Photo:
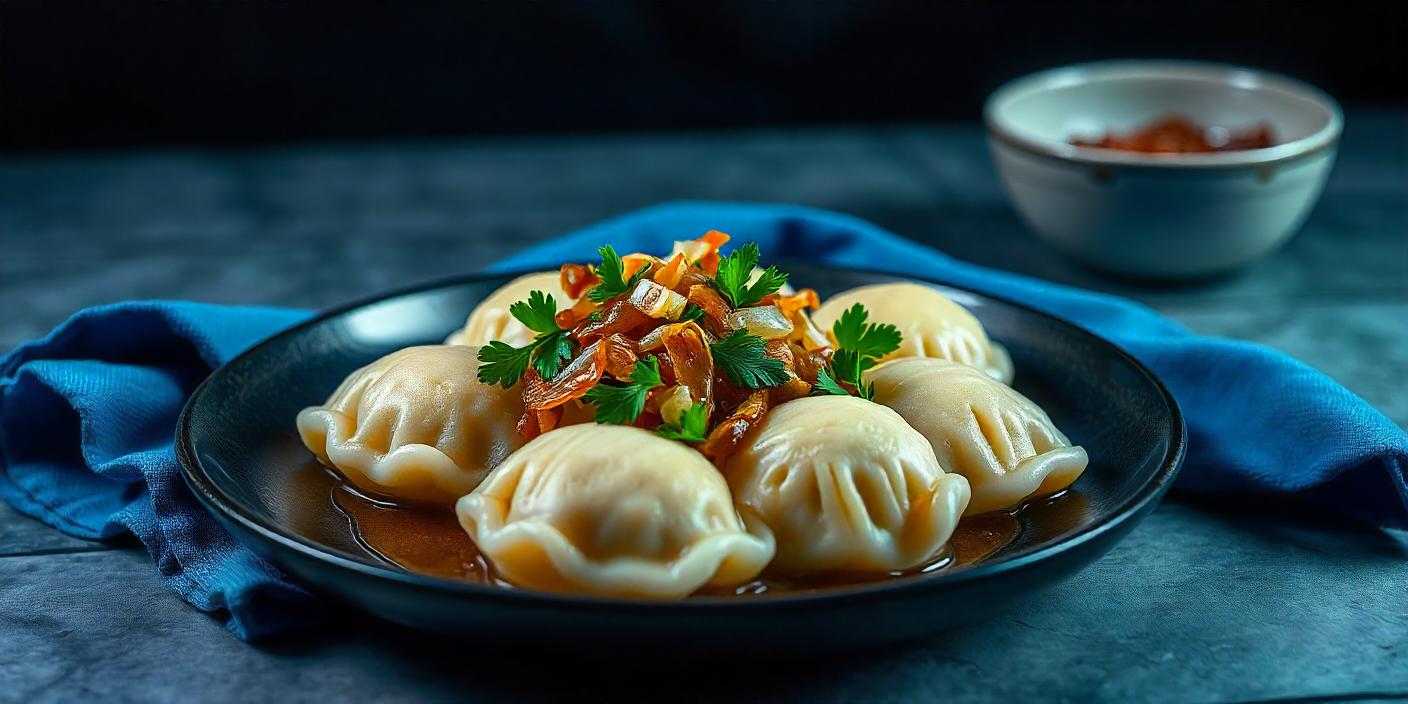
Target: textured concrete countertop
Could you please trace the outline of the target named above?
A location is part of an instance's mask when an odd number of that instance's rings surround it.
[[[1403,111],[1351,110],[1339,165],[1307,227],[1287,248],[1239,275],[1184,288],[1142,288],[1097,278],[1041,248],[1006,205],[976,126],[914,126],[277,147],[245,151],[180,150],[0,159],[0,350],[42,334],[80,306],[151,297],[318,307],[435,277],[469,271],[536,241],[633,208],[680,198],[798,202],[849,212],[967,260],[1139,298],[1199,331],[1271,344],[1322,369],[1405,426],[1408,417],[1408,116]],[[1176,493],[1126,540],[1080,575],[993,621],[877,652],[811,662],[753,661],[641,669],[629,662],[567,663],[494,650],[492,643],[452,642],[347,615],[337,629],[250,646],[164,589],[145,553],[131,544],[94,544],[67,537],[0,505],[0,701],[139,700],[479,700],[580,696],[668,698],[681,691],[696,697],[961,701],[1003,699],[1211,701],[1408,698],[1408,539],[1295,507],[1262,501],[1195,502]]]

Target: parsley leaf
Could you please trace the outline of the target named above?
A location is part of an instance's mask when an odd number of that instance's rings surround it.
[[[656,429],[657,433],[666,438],[691,443],[698,443],[703,442],[707,439],[708,406],[702,401],[693,404],[681,414],[678,424],[664,423]]]
[[[588,297],[591,301],[600,303],[631,290],[647,271],[647,267],[642,267],[628,279],[624,275],[624,261],[611,245],[607,244],[597,249],[602,259],[601,265],[594,270],[600,282],[587,293]]]
[[[552,379],[558,374],[563,363],[571,359],[573,352],[573,345],[565,330],[540,335],[533,344],[535,351],[533,358],[533,367],[543,379]]]
[[[816,384],[811,391],[811,395],[850,395],[848,391],[837,383],[831,376],[826,368],[822,368],[818,370],[818,378]]]
[[[533,290],[526,301],[514,302],[509,308],[510,314],[538,335],[527,345],[515,348],[501,341],[494,341],[480,348],[478,356],[480,364],[476,376],[484,384],[498,384],[507,390],[521,379],[530,364],[545,379],[550,379],[558,374],[562,366],[573,355],[573,344],[566,331],[559,328],[555,320],[556,302],[552,295]]]
[[[689,302],[680,317],[678,322],[698,321],[703,318],[705,314],[705,310],[701,307]]]
[[[534,289],[530,292],[528,301],[519,301],[510,305],[509,310],[510,314],[533,332],[541,334],[558,332],[559,328],[555,320],[557,306],[553,296]]]
[[[768,295],[777,292],[788,279],[788,275],[771,266],[759,274],[758,279],[749,286],[748,282],[760,259],[760,252],[756,243],[746,243],[721,259],[713,283],[714,287],[736,308],[752,306]]]
[[[479,366],[477,374],[479,382],[491,385],[498,384],[507,389],[513,386],[526,373],[533,349],[532,345],[516,348],[501,341],[493,341],[480,348],[478,354]]]
[[[647,357],[637,361],[630,376],[630,381],[635,384],[644,386],[648,390],[663,384],[659,367],[658,359],[654,357]]]
[[[903,336],[893,324],[867,324],[868,313],[862,304],[858,303],[842,313],[841,317],[833,324],[832,330],[840,349],[849,351],[860,357],[873,360],[863,368],[869,369],[876,360],[898,349]]]
[[[629,424],[634,422],[643,411],[646,399],[650,390],[662,384],[657,360],[653,356],[638,360],[633,370],[628,385],[619,386],[600,383],[590,389],[583,398],[597,407],[596,422],[603,424]]]
[[[881,324],[867,323],[868,313],[862,304],[857,303],[845,311],[831,328],[838,345],[827,368],[819,373],[817,387],[826,393],[836,393],[837,389],[844,390],[838,382],[849,384],[856,389],[856,395],[873,401],[874,386],[861,384],[862,373],[873,367],[883,357],[898,349],[903,336],[895,325],[885,323]]]
[[[789,377],[786,369],[781,361],[768,357],[764,353],[765,342],[762,338],[749,334],[745,329],[739,329],[709,346],[716,366],[736,385],[743,388],[756,389],[780,385],[788,381]]]

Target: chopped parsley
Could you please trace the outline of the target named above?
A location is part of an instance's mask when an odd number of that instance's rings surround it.
[[[609,243],[597,249],[602,259],[601,265],[595,268],[595,274],[601,281],[587,293],[588,297],[593,302],[600,303],[631,290],[647,271],[647,267],[642,267],[629,278],[624,276],[624,261]]]
[[[693,303],[689,303],[684,310],[679,319],[679,322],[697,321],[703,318],[705,314],[705,310],[701,307]]]
[[[837,343],[837,347],[828,366],[819,371],[817,384],[812,393],[820,395],[847,393],[840,383],[850,384],[856,391],[856,395],[868,400],[874,400],[874,385],[862,385],[861,379],[864,372],[875,366],[878,360],[898,349],[903,336],[895,325],[884,323],[867,323],[868,314],[863,305],[858,303],[842,313],[841,317],[833,323],[832,331]]]
[[[652,389],[662,384],[658,362],[653,356],[638,360],[633,369],[627,384],[619,386],[604,383],[600,383],[588,390],[583,399],[597,407],[596,422],[603,424],[629,424],[634,422],[644,410],[646,398]]]
[[[783,362],[765,355],[764,350],[766,343],[762,338],[749,334],[745,329],[739,329],[709,346],[716,366],[736,385],[743,388],[756,389],[780,385],[788,381],[789,377]]]
[[[697,443],[704,442],[707,437],[708,407],[703,401],[694,403],[681,414],[678,424],[663,423],[655,431],[664,438],[691,443]]]
[[[479,349],[478,358],[480,364],[477,374],[479,381],[486,384],[497,384],[506,389],[510,388],[524,376],[530,364],[543,379],[552,379],[560,370],[563,362],[571,358],[573,345],[566,331],[558,327],[556,321],[556,301],[552,295],[535,290],[530,293],[528,300],[516,302],[509,307],[509,312],[526,327],[537,334],[533,341],[522,347],[514,347],[501,341],[492,341]]]
[[[747,243],[736,249],[730,254],[720,259],[716,275],[712,281],[715,288],[736,308],[748,307],[756,304],[763,298],[778,291],[788,279],[788,275],[780,271],[774,266],[770,266],[760,274],[757,280],[750,285],[748,282],[760,259],[760,252],[756,243]]]
[[[818,378],[816,384],[813,388],[812,395],[851,395],[845,388],[840,386],[831,376],[826,367],[824,367],[818,370]]]

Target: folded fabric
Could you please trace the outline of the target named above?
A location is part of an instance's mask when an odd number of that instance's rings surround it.
[[[80,539],[104,540],[131,533],[144,544],[166,584],[196,608],[230,612],[229,629],[245,640],[319,619],[319,604],[304,591],[232,538],[203,509],[180,476],[174,450],[174,426],[188,396],[209,372],[252,344],[310,316],[306,311],[152,301],[103,306],[80,311],[45,338],[22,344],[0,360],[0,497],[17,509]]]
[[[715,228],[760,245],[766,259],[797,259],[933,278],[1020,301],[1078,323],[1118,343],[1154,370],[1180,401],[1190,432],[1189,452],[1178,488],[1200,492],[1266,492],[1302,494],[1322,505],[1385,526],[1408,528],[1408,435],[1381,414],[1320,373],[1284,355],[1253,344],[1197,336],[1139,304],[1111,296],[1080,291],[961,262],[851,217],[802,207],[698,203],[661,206],[624,216],[535,247],[493,267],[502,272],[553,268],[564,261],[591,261],[599,244],[612,243],[619,251],[668,251],[671,243]],[[172,447],[175,420],[187,395],[210,370],[253,343],[307,316],[307,312],[176,303],[131,303],[82,311],[45,338],[18,347],[0,362],[0,496],[20,510],[75,536],[99,540],[131,531],[147,546],[168,584],[198,609],[229,611],[231,630],[244,639],[279,632],[319,617],[313,598],[229,538],[196,503],[179,476]]]

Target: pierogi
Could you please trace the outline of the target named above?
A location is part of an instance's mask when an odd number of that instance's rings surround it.
[[[471,312],[462,328],[454,332],[445,340],[445,344],[454,345],[482,346],[492,341],[501,341],[514,346],[520,346],[531,342],[536,334],[510,314],[509,307],[514,303],[527,299],[532,291],[536,290],[553,295],[560,305],[572,300],[562,289],[559,272],[541,272],[521,276],[505,284],[493,292]]]
[[[789,401],[772,410],[727,464],[724,472],[740,509],[753,511],[773,532],[778,546],[774,565],[785,572],[804,574],[831,572],[883,572],[917,567],[935,557],[949,539],[969,501],[968,481],[942,469],[928,441],[888,408],[852,396],[820,396]]]
[[[925,357],[943,359],[979,369],[997,381],[1009,384],[1014,376],[1010,356],[1002,346],[990,340],[980,322],[968,311],[931,287],[912,283],[888,283],[863,286],[838,293],[824,302],[813,318],[823,330],[829,330],[845,311],[857,303],[862,304],[868,313],[870,321],[895,325],[903,335],[899,348],[879,361],[906,357]]]
[[[360,489],[399,498],[448,504],[474,489],[487,472],[525,442],[516,431],[517,420],[524,410],[520,392],[481,383],[475,378],[477,347],[434,345],[405,348],[352,372],[321,406],[306,408],[297,415],[296,426],[305,445],[324,463],[334,467]]]
[[[634,427],[582,424],[543,433],[508,458],[477,489],[459,501],[456,508],[461,525],[499,573],[515,584],[547,591],[659,599],[679,599],[704,586],[735,586],[755,578],[774,556],[774,540],[761,521],[744,521],[735,508],[723,477],[702,455],[685,445]]]
[[[966,512],[976,514],[1013,507],[1028,497],[1049,494],[1067,488],[1088,466],[1088,455],[1081,446],[1073,446],[1042,409],[1021,394],[974,369],[938,359],[908,358],[889,361],[868,372],[867,380],[874,385],[876,402],[894,409],[906,422],[929,440],[943,468],[967,477],[973,495]]]

